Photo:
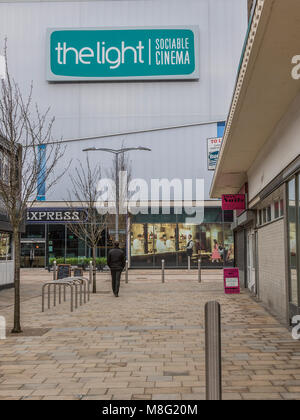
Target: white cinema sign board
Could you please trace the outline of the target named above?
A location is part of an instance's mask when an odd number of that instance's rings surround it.
[[[208,166],[208,170],[215,170],[217,163],[222,143],[222,137],[214,137],[216,138],[211,138],[207,139],[207,148]]]

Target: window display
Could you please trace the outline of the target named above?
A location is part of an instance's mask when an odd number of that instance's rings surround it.
[[[205,223],[201,225],[192,225],[181,223],[177,224],[173,223],[155,224],[147,223],[143,224],[139,223],[135,224],[133,223],[131,227],[131,264],[133,267],[138,266],[148,266],[159,267],[163,258],[165,261],[165,265],[169,267],[186,267],[188,262],[188,256],[191,256],[191,264],[196,267],[198,263],[198,259],[201,258],[203,266],[232,266],[234,263],[234,254],[233,235],[229,223]]]
[[[0,260],[10,260],[12,259],[11,248],[11,234],[9,233],[0,232]]]
[[[296,182],[295,178],[289,182],[288,187],[288,217],[289,239],[289,258],[290,280],[290,302],[297,306],[298,304],[298,290],[297,267],[297,231],[296,224],[297,226],[296,213]]]

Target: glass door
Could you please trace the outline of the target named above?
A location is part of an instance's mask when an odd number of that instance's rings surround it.
[[[247,282],[248,288],[251,292],[255,294],[256,292],[256,275],[255,266],[256,266],[255,262],[256,258],[255,259],[256,253],[256,240],[254,231],[252,229],[248,231],[247,236]]]
[[[41,268],[45,267],[45,241],[32,242],[26,241],[21,241],[21,268]]]

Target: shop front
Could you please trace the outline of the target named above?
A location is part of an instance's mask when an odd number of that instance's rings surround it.
[[[233,233],[231,229],[232,212],[226,212],[222,216],[222,211],[220,207],[209,207],[205,208],[203,224],[189,224],[184,222],[188,216],[181,214],[136,215],[131,217],[130,238],[130,247],[131,251],[130,266],[133,267],[150,268],[161,267],[161,261],[164,260],[166,267],[172,268],[181,267],[187,267],[188,263],[188,258],[187,247],[189,243],[192,247],[191,258],[191,267],[197,267],[199,258],[203,267],[220,268],[234,265],[234,256]]]
[[[4,288],[12,287],[14,280],[14,269],[13,248],[13,244],[11,228],[10,224],[8,222],[7,216],[0,211],[0,290]]]
[[[288,269],[289,303],[289,310],[290,318],[300,314],[300,172],[288,181],[287,188],[287,217],[288,229],[287,227],[288,235],[288,260],[289,264]]]
[[[222,212],[221,207],[209,207],[205,208],[203,224],[186,224],[187,215],[183,214],[165,214],[145,215],[141,214],[124,217],[120,216],[119,231],[119,237],[120,245],[124,250],[132,268],[156,268],[161,267],[161,262],[163,258],[168,268],[187,267],[188,261],[186,246],[190,241],[192,249],[191,258],[192,267],[196,267],[200,257],[203,267],[214,267],[233,266],[234,260],[233,234],[231,228],[232,212]],[[91,251],[86,240],[77,237],[71,229],[69,220],[63,220],[65,213],[69,218],[69,213],[73,214],[74,209],[39,209],[28,212],[25,232],[21,235],[21,267],[47,267],[52,260],[59,258],[65,260],[70,258],[81,259],[91,257]],[[101,235],[97,248],[97,257],[107,257],[108,252],[113,246],[115,238],[115,224],[114,215],[111,215]]]
[[[52,208],[38,208],[27,209],[27,219],[25,232],[21,236],[21,266],[27,268],[47,267],[53,259],[59,259],[65,261],[70,258],[77,260],[91,257],[92,253],[86,238],[81,238],[77,237],[72,226],[82,219],[82,214],[85,210],[84,209]],[[101,234],[97,247],[97,252],[96,257],[107,257],[108,250],[112,248],[115,237],[114,221],[109,219]],[[125,249],[126,237],[126,231],[123,220],[121,217],[119,234],[121,247]]]

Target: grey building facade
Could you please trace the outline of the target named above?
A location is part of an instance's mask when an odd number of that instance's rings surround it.
[[[132,165],[132,178],[142,178],[149,184],[152,178],[204,179],[206,222],[215,226],[194,228],[184,227],[184,220],[178,220],[157,218],[151,221],[131,218],[127,224],[124,239],[129,254],[133,249],[133,241],[142,234],[142,247],[139,253],[153,252],[150,257],[144,254],[143,265],[154,264],[159,236],[168,235],[167,240],[173,241],[171,249],[176,253],[180,251],[180,241],[185,242],[190,231],[199,242],[198,248],[207,254],[207,261],[211,262],[212,247],[215,240],[220,244],[231,246],[231,239],[226,240],[223,227],[219,201],[209,199],[209,189],[214,172],[208,169],[208,138],[222,137],[224,125],[228,112],[247,26],[247,0],[155,0],[89,1],[0,1],[0,35],[8,39],[9,70],[25,93],[33,79],[34,98],[42,109],[51,108],[51,114],[55,116],[53,141],[63,141],[66,148],[64,156],[60,163],[61,167],[67,166],[71,158],[70,175],[79,161],[84,162],[86,156],[81,150],[90,147],[109,147],[113,148],[143,146],[152,149],[149,153],[132,152],[128,154]],[[86,81],[79,80],[52,82],[47,81],[49,54],[47,39],[47,29],[126,29],[141,28],[196,28],[200,37],[195,40],[196,69],[198,76],[194,79],[128,80]],[[24,262],[31,247],[38,246],[37,251],[43,249],[39,265],[53,256],[83,256],[87,252],[82,245],[74,245],[77,251],[68,253],[68,231],[59,239],[61,252],[57,255],[47,240],[51,227],[38,227],[32,223],[32,229],[28,228],[23,236]],[[70,184],[65,176],[56,186],[41,197],[43,208],[58,208],[63,206]],[[104,174],[111,165],[111,155],[103,153],[89,153],[91,163],[100,161]],[[225,258],[220,255],[219,264]]]

